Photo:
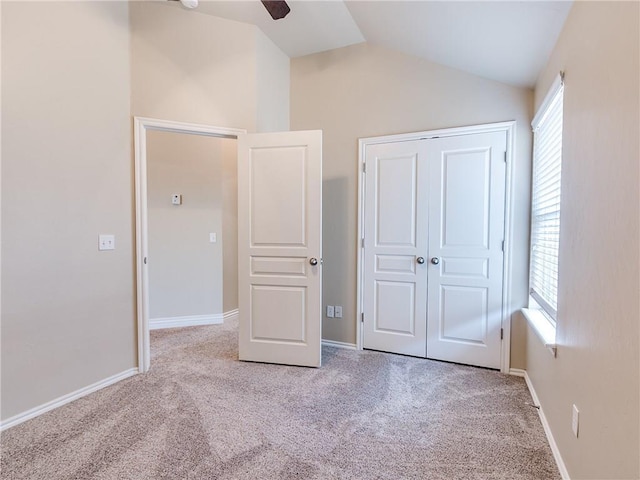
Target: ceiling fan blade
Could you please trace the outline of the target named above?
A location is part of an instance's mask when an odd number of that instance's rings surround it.
[[[269,0],[261,0],[266,9],[274,20],[283,18],[290,12],[290,8],[286,2],[287,1]]]

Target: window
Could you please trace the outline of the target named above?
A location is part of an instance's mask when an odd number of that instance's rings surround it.
[[[531,235],[530,252],[530,296],[551,323],[555,325],[557,311],[558,263],[560,228],[561,170],[562,154],[563,104],[563,92],[564,88],[562,73],[557,79],[541,106],[532,123],[534,139],[532,183]]]

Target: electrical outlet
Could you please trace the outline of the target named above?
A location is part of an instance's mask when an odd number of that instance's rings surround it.
[[[115,248],[115,237],[114,235],[106,234],[100,234],[99,237],[99,249],[100,251],[109,250],[114,250]]]
[[[576,438],[578,437],[579,431],[579,411],[576,405],[574,404],[573,403],[572,418],[572,430]]]
[[[335,306],[327,305],[326,310],[326,316],[329,318],[334,318],[334,307]]]
[[[342,306],[335,306],[334,310],[336,319],[337,318],[342,318]]]

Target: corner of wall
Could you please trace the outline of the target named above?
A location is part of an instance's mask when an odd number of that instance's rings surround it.
[[[3,284],[2,327],[2,419],[12,417],[136,365],[133,275],[132,188],[129,35],[128,5],[120,2],[2,2],[2,79],[3,83],[2,138],[2,276]],[[101,253],[97,247],[99,233],[115,234],[117,249]]]
[[[639,365],[638,244],[638,172],[640,117],[640,5],[636,2],[595,2],[575,1],[559,38],[536,86],[536,106],[542,102],[553,79],[561,69],[565,74],[562,151],[562,215],[558,294],[557,357],[551,356],[533,332],[528,333],[526,368],[569,474],[575,478],[640,478],[638,455],[640,448]],[[573,405],[580,410],[578,436],[571,429]],[[606,247],[614,249],[614,255],[592,255]]]
[[[257,82],[256,86],[257,92],[256,127],[258,132],[288,131],[290,127],[290,58],[271,41],[260,29],[256,27],[256,76]]]

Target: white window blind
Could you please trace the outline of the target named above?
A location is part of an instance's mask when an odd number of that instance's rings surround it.
[[[532,124],[534,135],[532,190],[530,273],[530,295],[555,323],[557,311],[558,269],[560,226],[561,174],[563,116],[563,85],[561,75],[545,99]]]

